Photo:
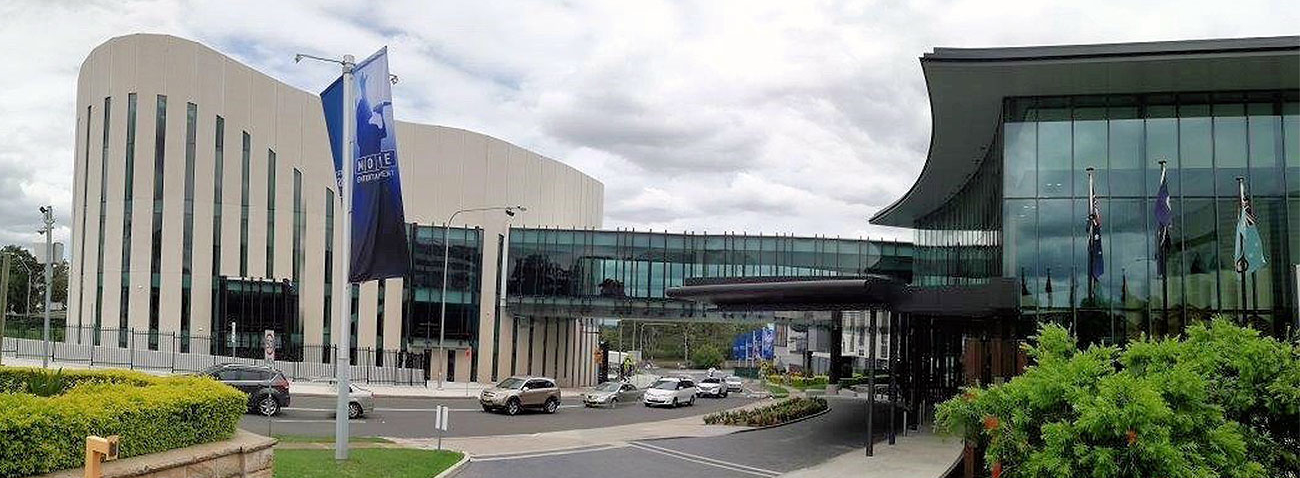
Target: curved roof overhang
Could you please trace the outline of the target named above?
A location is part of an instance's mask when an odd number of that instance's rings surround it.
[[[669,298],[690,300],[710,304],[723,311],[745,311],[768,310],[792,311],[801,310],[848,310],[887,306],[897,301],[906,285],[894,279],[881,276],[865,276],[849,278],[789,278],[733,279],[698,281],[688,281],[685,286],[667,289],[666,294]]]
[[[930,99],[932,122],[932,132],[928,158],[916,182],[905,195],[870,218],[872,224],[914,228],[918,220],[951,200],[973,175],[993,145],[1005,97],[1291,89],[1300,88],[1300,36],[1279,37],[1092,45],[972,49],[937,48],[920,59]]]

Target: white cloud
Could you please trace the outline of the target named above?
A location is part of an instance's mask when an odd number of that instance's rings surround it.
[[[0,242],[30,243],[38,219],[37,204],[55,204],[66,231],[72,194],[74,104],[77,68],[92,48],[110,37],[141,31],[175,34],[200,41],[290,84],[313,91],[327,84],[332,72],[292,65],[292,52],[366,54],[387,43],[393,68],[402,79],[395,89],[399,118],[479,130],[568,163],[606,183],[607,226],[683,230],[736,231],[911,238],[905,230],[868,226],[865,219],[906,191],[921,168],[929,140],[929,109],[917,57],[936,46],[1005,46],[1295,34],[1300,12],[1295,2],[1087,2],[1083,3],[947,1],[902,2],[476,2],[260,2],[132,1],[72,2],[13,0],[0,4],[0,53],[11,65],[0,86]]]

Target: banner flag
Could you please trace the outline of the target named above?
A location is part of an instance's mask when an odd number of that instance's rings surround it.
[[[1241,209],[1236,229],[1236,241],[1234,253],[1237,272],[1251,273],[1255,272],[1267,264],[1260,236],[1257,229],[1256,220],[1249,199],[1242,198],[1240,204]]]
[[[396,127],[393,117],[387,51],[386,47],[356,65],[354,70],[356,90],[354,105],[344,105],[341,79],[321,93],[336,169],[336,177],[342,180],[342,114],[355,114],[356,140],[351,152],[354,159],[353,176],[349,183],[352,190],[351,252],[348,280],[354,283],[406,275],[409,264],[408,249],[397,154]]]
[[[1101,233],[1102,219],[1099,201],[1093,190],[1091,173],[1089,179],[1089,209],[1087,219],[1088,243],[1088,272],[1091,280],[1099,280],[1104,273],[1105,265],[1101,240]]]
[[[1154,215],[1157,224],[1156,235],[1156,252],[1157,274],[1161,277],[1166,277],[1168,257],[1172,249],[1172,242],[1171,237],[1173,217],[1171,203],[1171,198],[1163,163],[1158,191],[1155,203]]]
[[[762,335],[762,341],[763,345],[762,350],[762,357],[767,360],[771,360],[774,359],[774,331],[772,328],[764,327]]]

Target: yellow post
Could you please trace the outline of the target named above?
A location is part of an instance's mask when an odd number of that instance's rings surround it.
[[[101,466],[103,461],[109,461],[118,459],[120,438],[116,434],[106,438],[95,436],[89,436],[86,438],[84,478],[101,478],[102,474]]]

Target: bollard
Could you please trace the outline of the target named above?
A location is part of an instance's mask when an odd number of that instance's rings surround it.
[[[102,462],[116,460],[119,454],[119,443],[120,439],[118,435],[113,435],[106,438],[95,436],[86,436],[84,478],[101,478],[102,474]]]

